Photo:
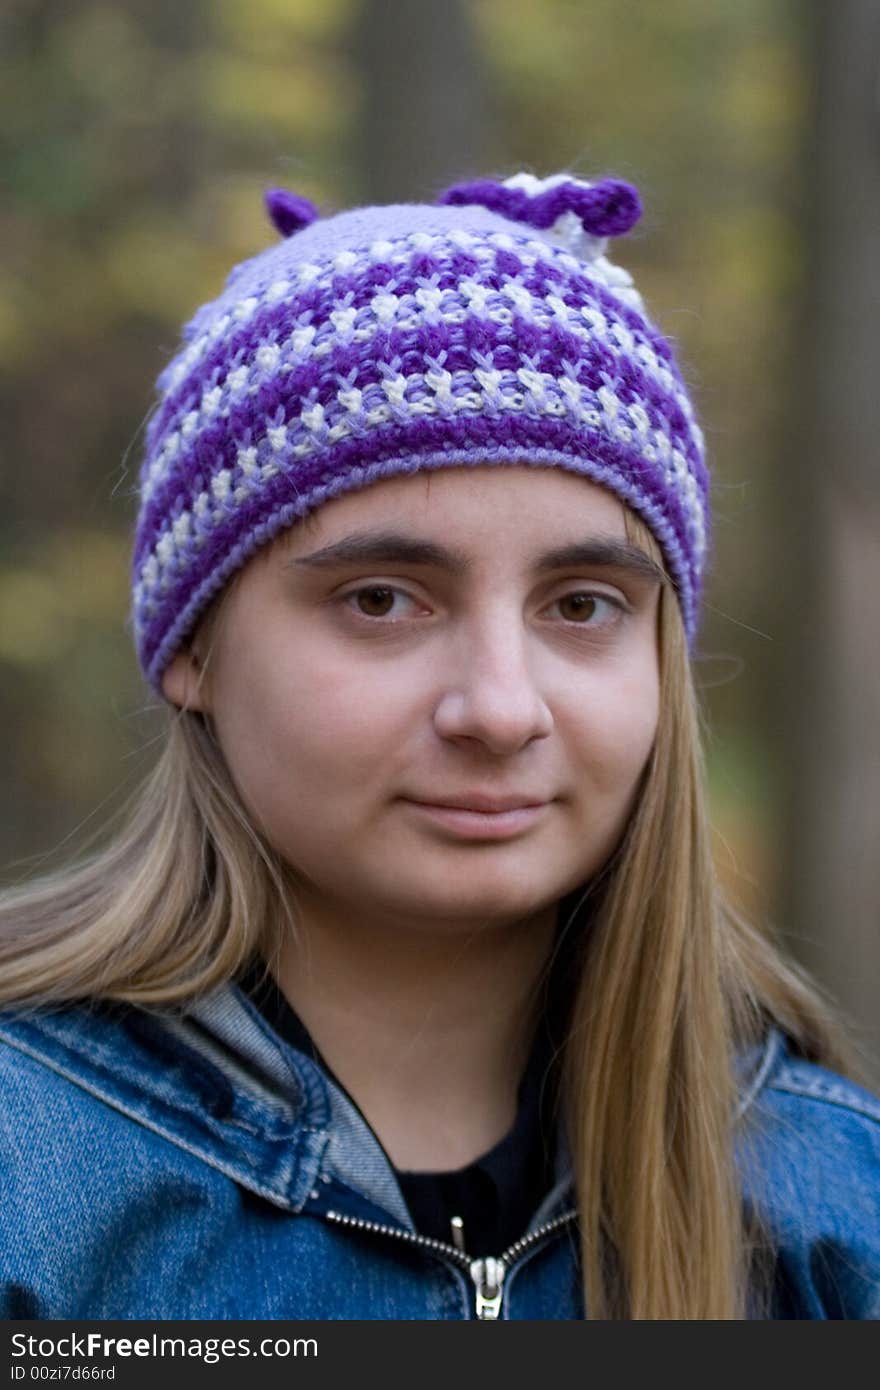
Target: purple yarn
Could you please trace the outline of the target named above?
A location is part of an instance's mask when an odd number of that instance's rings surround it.
[[[350,367],[350,348],[329,353],[319,368],[313,360],[289,372],[284,379],[230,407],[227,418],[205,429],[192,456],[198,470],[184,466],[167,479],[144,506],[141,521],[141,535],[136,560],[154,540],[163,518],[183,488],[188,506],[203,486],[203,466],[212,460],[225,469],[233,465],[239,442],[257,414],[269,416],[286,404],[285,418],[298,414],[298,402],[310,398],[326,407],[334,401],[339,380],[349,374],[349,385],[365,389],[381,381],[387,373],[387,361],[402,361],[409,352],[419,358],[448,350],[463,369],[473,356],[473,350],[459,349],[427,328],[385,334],[376,344],[374,354]],[[540,369],[552,373],[561,373],[567,360],[574,359],[578,381],[594,390],[607,383],[616,364],[608,349],[596,341],[581,347],[577,339],[559,329],[543,337]],[[640,400],[650,419],[666,428],[685,453],[692,452],[685,421],[673,417],[670,404],[638,364],[619,364],[618,392],[622,401]],[[479,350],[498,368],[509,370],[517,360],[516,350],[508,343],[509,329],[475,318],[471,326],[481,328]],[[284,336],[284,324],[296,320],[290,305],[283,305],[283,320],[278,311],[261,319],[260,334]],[[510,327],[518,345],[533,346],[527,342],[529,325],[515,317]],[[178,422],[193,403],[194,393],[190,391],[173,416]],[[163,431],[171,427],[172,418],[163,420]]]
[[[309,225],[318,218],[319,214],[314,204],[302,196],[280,189],[266,191],[264,198],[266,208],[273,223],[282,236],[286,237]]]
[[[521,465],[560,467],[609,488],[642,517],[657,539],[679,599],[689,642],[694,640],[708,540],[708,481],[700,429],[671,347],[649,320],[629,276],[596,253],[592,261],[540,234],[566,213],[575,213],[588,235],[605,238],[629,229],[641,211],[636,189],[615,179],[587,186],[566,178],[534,194],[485,180],[448,188],[437,204],[360,208],[320,220],[313,204],[281,189],[266,193],[266,208],[284,240],[233,269],[218,299],[199,308],[185,327],[182,347],[158,377],[160,400],[147,428],[132,568],[134,637],[145,678],[158,693],[164,668],[190,634],[210,600],[257,549],[324,501],[385,477],[441,467]]]
[[[640,218],[643,209],[637,188],[621,180],[609,178],[587,188],[575,181],[559,184],[534,196],[521,189],[508,187],[493,180],[476,180],[453,185],[438,197],[437,204],[460,206],[479,204],[514,220],[541,229],[550,228],[564,213],[573,212],[579,218],[585,231],[597,237],[612,237],[628,232]]]
[[[333,275],[323,291],[309,290],[300,293],[295,301],[261,306],[246,327],[230,330],[207,357],[197,380],[188,379],[178,390],[168,390],[148,429],[154,434],[172,427],[172,422],[196,405],[206,382],[252,356],[258,343],[270,336],[287,333],[298,318],[306,321],[316,316],[327,322],[328,314],[337,301],[350,294],[353,306],[365,309],[377,289],[393,281],[398,293],[414,293],[419,287],[418,277],[398,271],[389,263],[378,262],[365,276]],[[553,293],[575,312],[593,303],[634,331],[644,330],[642,317],[615,299],[609,291],[584,275],[562,272],[555,266],[537,265],[522,277],[524,285],[538,297]],[[426,275],[438,275],[441,284],[454,285],[478,272],[478,262],[462,253],[445,261],[439,257],[430,259],[425,267]],[[671,364],[673,358],[667,342],[656,332],[651,339],[654,350]],[[498,252],[495,265],[502,270],[510,253]],[[363,365],[364,372],[376,369],[370,358]],[[528,330],[518,324],[518,342]],[[549,331],[551,342],[560,331],[555,327]],[[566,339],[565,350],[571,349],[571,342]]]

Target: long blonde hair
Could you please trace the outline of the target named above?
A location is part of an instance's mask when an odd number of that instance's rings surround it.
[[[581,968],[563,1058],[562,1087],[575,1171],[586,1307],[590,1318],[711,1319],[744,1317],[753,1237],[742,1214],[733,1149],[736,1127],[734,1058],[776,1021],[805,1055],[843,1071],[854,1071],[843,1034],[820,993],[723,899],[715,880],[702,765],[699,710],[677,601],[669,585],[662,586],[658,619],[661,702],[659,727],[638,803],[622,842],[603,872],[598,908],[583,941]],[[122,810],[123,823],[107,845],[73,864],[0,894],[0,1002],[38,1006],[98,997],[138,1005],[180,1005],[234,977],[255,952],[271,961],[286,930],[295,930],[295,879],[291,870],[249,821],[209,725],[199,712],[168,710],[165,743],[153,771]],[[628,536],[661,565],[660,550],[647,527],[627,511]],[[222,596],[203,621],[200,633],[209,646],[224,606]]]

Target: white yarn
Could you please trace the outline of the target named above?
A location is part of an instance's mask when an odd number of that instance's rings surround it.
[[[569,211],[560,216],[548,229],[532,228],[535,234],[549,244],[560,247],[589,267],[591,276],[616,294],[623,301],[644,315],[645,305],[628,271],[608,260],[605,254],[609,239],[595,236],[585,231],[576,213]],[[594,187],[593,183],[563,172],[541,179],[524,170],[503,181],[503,186],[522,191],[532,198],[562,184],[573,184],[584,189]]]

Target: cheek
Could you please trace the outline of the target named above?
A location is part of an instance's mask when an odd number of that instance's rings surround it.
[[[636,671],[624,681],[617,681],[605,688],[594,690],[581,701],[581,721],[580,748],[588,779],[594,790],[616,804],[628,804],[650,755],[656,734],[659,712],[659,693],[656,673],[650,669]]]
[[[406,713],[388,692],[365,687],[363,679],[355,676],[351,662],[329,670],[326,661],[311,659],[308,651],[298,650],[295,658],[248,664],[226,688],[225,702],[216,715],[218,735],[234,779],[247,805],[267,821],[289,824],[338,819],[360,790],[367,792],[379,778],[386,777],[403,743]]]

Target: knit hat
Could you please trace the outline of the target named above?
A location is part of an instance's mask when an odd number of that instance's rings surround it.
[[[563,468],[609,488],[642,517],[660,544],[692,644],[707,541],[708,487],[701,431],[669,344],[651,323],[629,273],[606,259],[607,239],[629,230],[642,212],[635,188],[614,178],[591,184],[565,173],[541,181],[528,174],[456,184],[430,204],[361,207],[322,219],[309,201],[277,189],[266,194],[267,209],[284,240],[233,268],[219,298],[200,307],[184,330],[184,345],[158,377],[159,400],[147,428],[134,549],[132,627],[142,670],[157,693],[164,670],[219,590],[258,548],[328,499],[394,475],[449,466],[519,464]]]

